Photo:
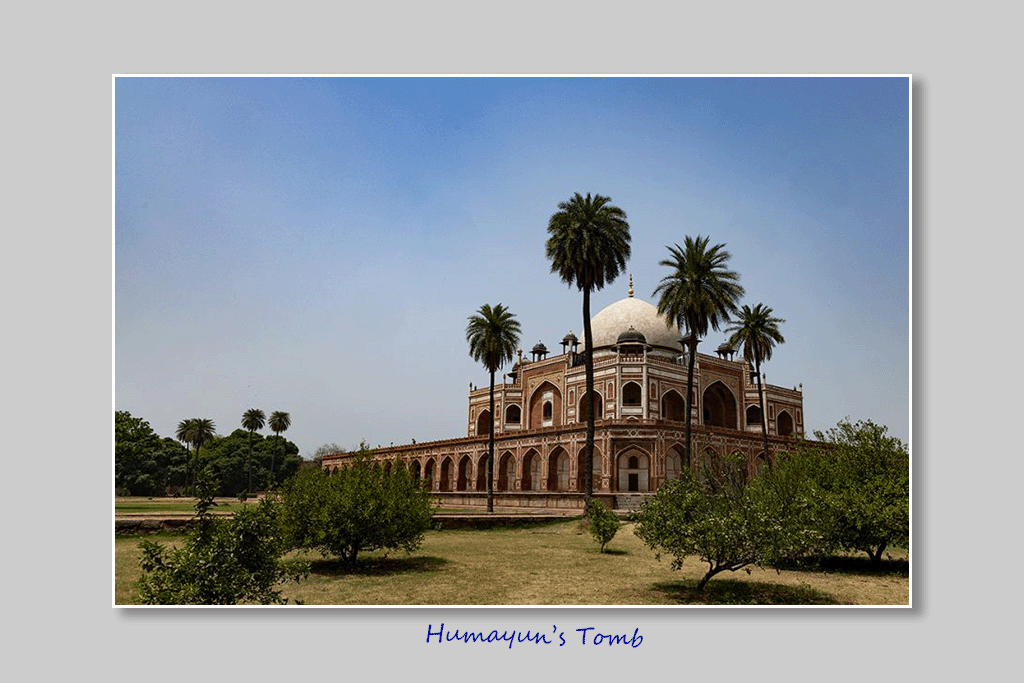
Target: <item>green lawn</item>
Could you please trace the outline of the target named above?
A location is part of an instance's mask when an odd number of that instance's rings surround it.
[[[671,571],[668,559],[658,560],[632,532],[632,524],[625,524],[602,555],[589,534],[581,534],[578,520],[515,528],[430,531],[417,553],[363,554],[352,571],[316,554],[306,555],[313,563],[311,576],[299,584],[285,585],[283,595],[306,604],[341,605],[449,605],[545,605],[800,604],[858,604],[907,605],[910,597],[906,553],[892,553],[896,560],[884,563],[882,571],[870,571],[866,556],[843,558],[818,571],[779,571],[754,568],[715,576],[700,595],[692,588],[707,569],[695,558],[688,558],[681,571]],[[132,585],[140,578],[138,536],[115,538],[115,603],[132,604]],[[146,537],[168,542],[182,537],[169,534]]]
[[[131,497],[131,498],[115,498],[115,514],[166,513],[183,513],[190,514],[195,512],[195,500],[191,498],[147,498]],[[213,512],[230,512],[236,510],[242,505],[254,503],[256,499],[249,499],[246,503],[242,503],[236,498],[216,498],[217,506],[213,508]]]

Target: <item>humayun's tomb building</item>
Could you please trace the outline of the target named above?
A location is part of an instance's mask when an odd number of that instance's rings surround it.
[[[543,343],[533,347],[531,361],[520,357],[505,381],[495,385],[495,416],[489,411],[489,386],[469,390],[466,437],[375,449],[373,457],[387,467],[391,461],[404,460],[416,475],[426,479],[443,504],[486,506],[488,436],[491,420],[495,420],[495,506],[582,508],[585,486],[585,374],[581,340],[570,332],[561,342],[562,353],[550,357]],[[634,507],[640,495],[655,491],[679,472],[684,458],[687,366],[679,330],[667,325],[654,305],[633,296],[631,284],[629,296],[601,310],[592,320],[595,365],[596,417],[593,494],[613,507]],[[694,468],[698,459],[709,454],[743,453],[751,472],[759,470],[764,458],[757,384],[750,365],[724,344],[714,356],[698,353],[695,365],[695,397],[692,420]],[[770,450],[784,450],[804,433],[802,390],[764,384]],[[333,471],[355,456],[351,452],[325,456],[322,467]]]

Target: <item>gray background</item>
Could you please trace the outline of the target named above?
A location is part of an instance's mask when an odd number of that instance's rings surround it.
[[[794,2],[706,9],[645,3],[557,6],[553,3],[522,3],[484,10],[472,2],[326,10],[318,5],[212,7],[203,2],[143,7],[123,2],[89,7],[8,10],[5,172],[7,208],[3,275],[6,309],[8,476],[6,482],[8,624],[17,625],[7,642],[11,669],[42,678],[90,673],[114,680],[230,677],[343,679],[396,672],[427,678],[514,680],[539,672],[560,675],[804,678],[854,680],[937,673],[987,675],[1008,662],[1009,632],[998,617],[1015,596],[1016,533],[1007,533],[1019,446],[1009,441],[1014,358],[1001,349],[1016,336],[1006,295],[1021,288],[1010,280],[1018,240],[1007,205],[1018,185],[1019,113],[1006,65],[1014,63],[1012,22],[981,3],[969,15],[954,7],[938,13],[876,2],[852,6]],[[913,609],[544,609],[124,610],[111,608],[112,338],[111,94],[113,73],[815,73],[909,73],[914,75],[913,380]],[[626,631],[639,627],[646,640],[638,650],[424,644],[428,622],[448,627]]]

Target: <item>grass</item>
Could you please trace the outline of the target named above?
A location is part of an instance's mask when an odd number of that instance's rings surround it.
[[[190,497],[172,498],[117,497],[115,501],[115,515],[157,513],[176,513],[191,514],[195,512],[195,499]],[[244,504],[236,498],[215,498],[217,506],[213,508],[213,512],[233,512],[242,506],[256,502],[256,498],[250,498]]]
[[[904,554],[875,572],[852,556],[808,569],[777,571],[757,568],[714,577],[700,594],[693,589],[707,568],[696,558],[687,558],[681,571],[671,571],[668,559],[658,560],[632,532],[633,524],[625,523],[603,554],[588,533],[581,533],[579,520],[513,528],[429,531],[419,551],[413,554],[376,552],[361,555],[355,569],[347,569],[317,554],[304,555],[313,562],[311,575],[300,584],[286,584],[282,595],[312,605],[616,605],[736,604],[749,605],[839,604],[908,605],[910,584]],[[137,536],[115,538],[115,603],[132,604],[132,586],[141,576]],[[181,536],[163,534],[145,536],[164,542],[180,542]]]

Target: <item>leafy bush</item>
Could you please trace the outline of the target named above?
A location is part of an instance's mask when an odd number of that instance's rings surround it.
[[[685,557],[695,554],[710,567],[696,588],[700,591],[714,575],[724,571],[735,571],[753,565],[770,565],[792,560],[805,554],[820,551],[823,541],[813,499],[814,492],[807,479],[795,469],[780,465],[761,475],[748,479],[745,459],[740,453],[724,457],[713,457],[702,460],[699,475],[684,471],[681,477],[662,489],[637,512],[635,533],[653,549],[673,556],[672,569],[680,569]]]
[[[418,548],[430,523],[432,504],[429,492],[402,463],[397,463],[387,472],[372,464],[364,457],[358,457],[354,463],[329,475],[318,469],[305,470],[285,484],[282,494],[282,518],[290,547],[320,550],[325,556],[337,556],[343,564],[353,565],[360,551],[382,549],[403,549],[410,552]]]
[[[141,603],[146,604],[187,604],[206,605],[257,602],[263,604],[282,604],[286,602],[275,587],[292,577],[297,578],[308,570],[303,563],[284,563],[279,559],[284,549],[279,527],[277,505],[268,498],[239,510],[231,519],[217,519],[210,514],[217,485],[207,471],[200,474],[197,483],[196,524],[187,537],[183,548],[172,549],[147,539],[139,543],[143,556],[140,562],[145,574],[138,585]]]
[[[816,439],[826,444],[826,448],[803,445],[797,455],[800,465],[821,492],[817,499],[820,516],[825,520],[827,536],[840,548],[866,552],[874,565],[878,564],[886,548],[891,545],[908,543],[909,537],[909,452],[899,439],[887,436],[887,428],[867,420],[854,423],[844,420],[825,433],[815,432]]]
[[[605,547],[613,538],[621,526],[618,516],[599,501],[592,499],[585,510],[585,520],[591,534],[596,542],[600,543],[600,552],[605,552]]]

